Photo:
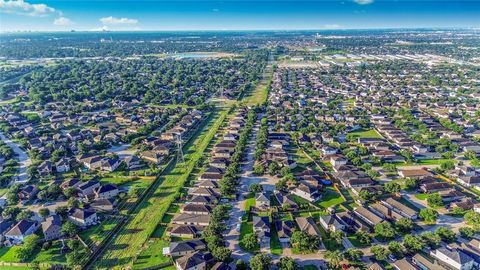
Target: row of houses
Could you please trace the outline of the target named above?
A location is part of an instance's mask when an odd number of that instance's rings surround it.
[[[207,247],[204,240],[200,239],[202,230],[209,224],[211,214],[216,204],[220,202],[221,198],[220,187],[219,181],[222,179],[225,172],[230,163],[230,158],[234,153],[241,130],[245,126],[246,109],[242,108],[237,110],[236,114],[225,129],[224,134],[214,146],[207,167],[194,183],[193,187],[189,188],[186,202],[181,206],[180,213],[174,216],[171,222],[172,227],[168,231],[168,235],[183,238],[192,238],[193,240],[182,241],[178,242],[172,242],[166,254],[175,259],[175,266],[178,270],[195,269],[206,269],[208,265],[214,269],[227,269],[225,264],[215,262],[211,254],[207,251]]]

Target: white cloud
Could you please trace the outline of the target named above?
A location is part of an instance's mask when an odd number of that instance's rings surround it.
[[[108,26],[101,26],[103,27],[94,28],[89,31],[98,31],[96,32],[101,31],[108,31],[110,30]]]
[[[125,18],[116,18],[112,16],[107,17],[101,18],[98,20],[105,25],[126,25],[137,24],[139,20],[135,19]]]
[[[72,24],[73,24],[71,20],[65,17],[58,17],[60,18],[56,18],[53,23],[54,25],[63,26],[68,26]]]
[[[373,0],[354,0],[352,1],[360,5],[366,5],[371,4],[375,1]]]
[[[46,16],[52,14],[59,13],[54,8],[50,7],[45,4],[31,4],[22,0],[10,0],[6,1],[4,0],[0,0],[0,13],[9,13],[21,15],[34,16],[40,16],[38,17]]]

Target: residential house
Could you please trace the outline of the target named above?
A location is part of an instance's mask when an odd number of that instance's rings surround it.
[[[253,219],[253,228],[254,232],[260,240],[262,242],[269,242],[270,240],[270,225],[269,218],[266,216],[254,216]]]
[[[102,185],[94,189],[94,193],[96,198],[99,199],[108,199],[116,197],[119,193],[119,190],[116,185],[110,184],[104,184],[106,185]]]
[[[62,230],[62,224],[59,216],[57,215],[53,215],[48,217],[47,217],[45,221],[41,224],[44,237],[45,241],[49,241],[57,239],[61,237],[62,235],[61,228]]]
[[[430,252],[430,254],[440,262],[454,269],[463,270],[470,270],[477,269],[478,263],[470,256],[466,253],[461,250],[456,248],[450,249],[446,247],[442,247],[437,249]]]
[[[309,235],[317,236],[320,237],[321,235],[320,230],[317,226],[315,222],[312,217],[297,217],[295,220],[300,230],[301,231]]]
[[[403,203],[396,199],[392,197],[380,201],[380,202],[389,208],[405,217],[413,220],[417,219],[418,215],[418,211],[407,206]]]
[[[68,216],[68,220],[80,227],[84,227],[83,228],[91,226],[96,224],[98,220],[98,218],[96,212],[92,209],[86,209],[74,208],[69,211]]]
[[[264,193],[257,193],[255,196],[255,202],[257,207],[261,209],[268,209],[270,206],[270,200],[268,196]]]
[[[330,214],[332,215],[320,216],[320,223],[324,230],[328,232],[332,231],[336,232],[337,231],[344,231],[345,227],[345,225],[342,220],[338,218],[336,214]]]
[[[188,241],[172,242],[170,243],[168,255],[172,257],[176,257],[183,256],[189,254],[195,253],[197,251],[207,250],[207,246],[204,240],[186,240]]]
[[[27,236],[31,235],[36,232],[39,227],[39,224],[35,221],[24,220],[20,220],[18,223],[13,226],[10,230],[5,233],[5,238],[14,244],[22,243]]]

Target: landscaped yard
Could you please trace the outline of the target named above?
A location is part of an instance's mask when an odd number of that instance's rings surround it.
[[[79,235],[84,242],[88,245],[92,243],[98,244],[99,243],[104,240],[107,235],[111,229],[112,230],[115,227],[118,221],[119,220],[113,219],[108,219],[98,225],[93,226],[79,233]]]
[[[277,255],[281,255],[283,252],[282,245],[279,240],[278,235],[276,228],[274,224],[271,225],[271,229],[270,248],[271,254]]]
[[[345,201],[343,197],[332,187],[327,187],[321,199],[317,202],[316,201],[316,205],[324,209],[337,205]]]
[[[245,211],[249,212],[252,206],[253,208],[256,204],[256,203],[255,199],[254,194],[250,193],[245,201]]]
[[[252,250],[249,250],[245,248],[242,242],[243,238],[244,240],[245,235],[253,233],[253,225],[252,221],[249,221],[248,218],[249,214],[248,213],[243,216],[242,221],[240,228],[240,232],[239,243],[240,247],[246,251],[254,253],[254,252],[258,252],[260,249],[260,247],[258,243],[257,243],[256,247]]]
[[[416,198],[420,200],[426,200],[428,198],[429,194],[423,193],[419,193],[415,195]]]
[[[37,262],[57,264],[62,264],[66,262],[65,256],[60,253],[61,246],[61,242],[55,241],[51,247],[47,250],[43,250],[39,248],[34,251],[31,256],[27,259],[27,263],[33,262]],[[15,257],[16,251],[22,246],[13,246],[11,247],[4,247],[0,248],[0,261],[5,262],[21,262]],[[16,266],[15,270],[16,269],[22,269],[22,267]],[[2,266],[1,269],[4,269],[4,266]]]

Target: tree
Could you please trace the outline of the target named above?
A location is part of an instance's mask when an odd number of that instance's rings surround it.
[[[232,253],[230,249],[224,246],[220,247],[217,247],[212,250],[212,255],[219,261],[226,262],[230,262],[231,260],[231,253]]]
[[[68,212],[68,207],[66,206],[59,206],[55,209],[55,213],[62,217],[66,217]]]
[[[63,192],[66,197],[69,198],[73,197],[77,195],[77,190],[75,188],[72,187],[65,189]]]
[[[247,265],[246,264],[243,260],[239,259],[236,262],[235,269],[240,270],[245,270],[247,269]]]
[[[334,268],[337,268],[340,264],[343,258],[342,253],[338,250],[331,251],[329,250],[327,251],[326,251],[324,256],[327,261],[328,261],[330,266]]]
[[[298,265],[297,264],[293,258],[289,257],[281,257],[279,262],[278,265],[279,270],[295,270],[299,269]]]
[[[313,236],[309,235],[304,232],[300,231],[294,231],[290,239],[291,245],[296,248],[302,253],[307,252],[311,252],[317,250],[320,243],[318,237]]]
[[[362,256],[364,255],[362,251],[357,249],[350,248],[346,250],[343,255],[344,255],[345,259],[346,259],[351,262],[358,262],[360,261]]]
[[[420,210],[419,215],[425,222],[430,223],[435,223],[437,219],[438,215],[438,212],[430,208],[424,208]]]
[[[404,246],[398,242],[397,241],[393,241],[389,243],[388,246],[389,251],[396,257],[398,258],[402,258],[406,252],[406,250]]]
[[[423,242],[421,238],[418,237],[411,234],[408,234],[404,236],[403,244],[407,250],[411,253],[413,253],[417,252],[421,250],[425,247],[425,242]]]
[[[254,183],[249,186],[249,191],[253,193],[258,193],[263,191],[263,187],[262,185],[258,183]]]
[[[475,232],[475,230],[469,227],[461,227],[459,230],[461,236],[465,238],[470,239],[474,236]]]
[[[394,194],[400,192],[401,188],[401,187],[398,183],[394,182],[389,182],[385,184],[384,188],[387,193]]]
[[[416,180],[412,178],[407,178],[405,181],[405,183],[406,189],[411,190],[413,190],[417,188],[418,184]]]
[[[67,221],[62,225],[61,232],[66,235],[70,237],[72,237],[77,234],[79,229],[78,229],[77,225],[76,225],[70,221]]]
[[[440,227],[436,229],[435,234],[436,234],[445,242],[450,243],[455,241],[456,240],[456,236],[454,232],[451,230],[445,227]]]
[[[37,246],[41,238],[37,235],[33,234],[26,237],[22,246],[18,249],[17,250],[15,256],[22,262],[29,258]]]
[[[377,196],[377,194],[371,192],[365,189],[363,189],[359,192],[359,196],[362,200],[367,202],[375,200]]]
[[[384,260],[388,258],[388,257],[391,253],[388,249],[382,246],[378,245],[373,245],[370,250],[374,255],[377,260]]]
[[[480,214],[472,210],[468,211],[467,211],[464,216],[465,223],[471,226],[476,230],[479,230],[480,228]]]
[[[263,175],[265,171],[264,167],[260,164],[259,163],[255,163],[254,167],[253,168],[253,173],[256,175]]]
[[[442,207],[443,205],[443,201],[441,195],[437,193],[433,193],[427,196],[427,202],[430,207]]]
[[[393,227],[389,222],[385,221],[382,221],[384,222],[379,223],[374,226],[375,234],[381,238],[385,239],[389,239],[394,237],[395,235],[395,231]]]
[[[44,218],[48,216],[50,214],[50,210],[47,208],[43,208],[39,210],[39,215]]]
[[[268,171],[270,175],[277,175],[279,171],[280,167],[277,162],[271,162],[268,167]]]
[[[395,164],[391,163],[386,163],[382,166],[383,168],[386,172],[395,172],[397,169]]]
[[[425,232],[420,235],[422,239],[426,244],[432,248],[436,248],[440,244],[441,240],[440,236],[432,232]]]
[[[367,232],[360,230],[358,230],[355,234],[355,235],[360,243],[364,245],[369,245],[372,241],[372,236]]]
[[[262,253],[260,253],[250,258],[249,262],[250,264],[250,268],[253,270],[268,270],[270,267],[271,262],[271,258],[269,255]]]
[[[33,212],[29,210],[26,209],[22,211],[16,216],[15,220],[18,221],[23,220],[27,220],[31,218],[33,214]]]
[[[442,163],[440,168],[443,170],[447,171],[452,170],[455,168],[455,163],[452,161],[448,161],[443,163]]]
[[[331,231],[330,234],[330,238],[335,240],[337,244],[341,244],[344,236],[343,232],[340,230],[336,230],[338,231]]]
[[[257,236],[253,233],[248,233],[250,234],[246,234],[241,241],[241,242],[243,246],[247,251],[254,251],[258,243],[257,240]]]
[[[395,227],[401,232],[405,233],[409,232],[413,229],[413,225],[414,225],[412,220],[407,218],[402,218],[396,221],[398,222],[395,223]]]

